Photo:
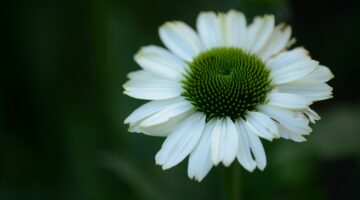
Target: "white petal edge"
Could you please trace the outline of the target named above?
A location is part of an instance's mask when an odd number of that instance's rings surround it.
[[[190,155],[188,165],[188,174],[189,178],[194,179],[200,182],[208,173],[212,167],[213,165],[211,159],[211,131],[213,128],[214,123],[206,123],[204,131],[202,136],[198,144],[194,150]]]
[[[254,21],[249,26],[247,30],[246,37],[245,45],[244,46],[245,50],[249,51],[253,53],[257,53],[263,46],[266,42],[270,36],[273,30],[275,22],[274,16],[272,15],[266,15],[263,17],[255,17]]]
[[[244,48],[245,36],[246,36],[247,24],[246,19],[243,13],[233,10],[231,10],[227,13],[226,18],[226,29],[225,33],[226,33],[225,37],[226,45],[232,47]]]
[[[248,111],[246,120],[245,125],[260,137],[261,137],[270,141],[274,138],[278,138],[279,136],[278,130],[276,125],[273,120],[272,120],[267,116],[259,112],[256,112]]]
[[[182,161],[185,157],[191,153],[198,143],[200,139],[204,129],[205,125],[205,115],[198,113],[196,113],[191,116],[182,122],[177,129],[170,133],[163,144],[161,149],[156,155],[155,159],[157,164],[162,165],[163,170],[168,169],[176,165]]]
[[[333,90],[328,84],[321,82],[320,82],[313,80],[300,79],[300,80],[295,81],[280,85],[277,86],[278,90],[278,92],[283,93],[289,93],[301,95],[308,98],[311,101],[318,101],[327,99],[332,98],[332,90]]]
[[[173,22],[168,22],[163,25],[159,28],[159,32],[160,38],[164,45],[174,53],[186,61],[190,61],[205,49],[197,34],[193,29],[186,24],[182,22],[178,21]]]
[[[326,82],[332,79],[334,76],[328,67],[321,65],[319,65],[321,66],[306,77],[304,78],[309,79],[310,79],[322,82]]]
[[[181,59],[176,56],[165,49],[154,45],[149,45],[151,46],[146,46],[141,48],[139,52],[134,56],[135,61],[144,69],[149,71],[161,77],[172,80],[180,80],[183,78],[183,74],[188,67],[186,63]]]
[[[260,139],[248,126],[244,126],[244,129],[248,137],[249,142],[254,158],[256,162],[257,167],[261,170],[262,170],[266,167],[267,161],[264,149]]]
[[[296,132],[300,134],[308,134],[313,130],[307,125],[309,125],[309,121],[307,118],[303,117],[303,114],[290,110],[283,108],[278,107],[269,105],[260,105],[258,108],[260,112],[264,113],[265,114],[276,121],[279,124],[283,126],[292,131]]]
[[[284,24],[280,24],[275,27],[275,28],[266,43],[259,52],[258,54],[263,60],[267,60],[271,56],[275,55],[286,48],[290,40],[291,36],[291,27]]]
[[[134,98],[148,100],[161,100],[174,98],[180,96],[183,90],[181,86],[181,83],[163,79],[157,78],[152,77],[154,78],[149,77],[148,79],[138,80],[132,79],[125,83],[123,86],[125,90],[124,93],[125,94]]]
[[[206,48],[209,49],[217,47],[224,46],[224,33],[225,19],[224,21],[225,15],[221,13],[217,15],[213,12],[201,12],[198,17],[196,23],[197,30],[199,34],[201,40]]]
[[[269,100],[268,104],[275,106],[296,110],[303,109],[307,108],[312,102],[307,98],[297,94],[281,93],[273,92],[268,95]]]
[[[238,135],[236,130],[235,125],[229,117],[219,119],[214,119],[209,122],[215,121],[211,131],[211,158],[214,165],[218,165],[221,161],[225,166],[229,166],[233,162],[235,158],[237,153],[238,141]]]
[[[130,114],[124,121],[125,124],[136,123],[137,123],[146,118],[160,111],[169,107],[171,107],[177,104],[184,104],[182,103],[186,101],[183,97],[180,97],[176,98],[165,100],[149,101],[151,102],[146,103],[139,107]]]
[[[277,67],[277,69],[273,69],[271,72],[271,79],[273,84],[281,84],[293,81],[299,79],[308,75],[319,67],[319,62],[312,60],[309,56],[304,58],[296,61],[287,65],[285,65],[281,67]]]
[[[250,146],[250,142],[244,126],[245,122],[244,120],[240,119],[241,120],[236,120],[235,125],[237,129],[239,141],[238,143],[238,147],[237,158],[239,163],[247,170],[251,172],[256,168],[256,162],[253,158],[251,154]]]

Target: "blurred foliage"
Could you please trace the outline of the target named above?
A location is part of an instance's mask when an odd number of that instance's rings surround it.
[[[180,1],[158,0],[119,1],[111,0],[72,1],[68,0],[58,1],[31,0],[27,1],[7,1],[3,7],[5,41],[3,71],[0,80],[0,199],[8,200],[77,199],[99,199],[103,200],[128,199],[226,199],[224,181],[227,170],[221,166],[214,168],[201,184],[188,179],[186,171],[187,161],[165,172],[155,165],[154,157],[164,139],[128,133],[123,121],[130,112],[145,102],[132,99],[122,94],[122,85],[126,80],[126,73],[139,69],[132,57],[141,46],[152,44],[161,45],[157,32],[159,25],[169,20],[182,20],[193,26],[198,13],[203,10],[226,11],[233,8],[243,11],[250,21],[253,16],[268,13],[274,13],[278,22],[284,21],[292,25],[297,44],[305,46],[314,58],[331,67],[336,78],[329,83],[334,87],[334,99],[316,104],[314,109],[319,110],[323,119],[313,126],[314,132],[308,138],[308,142],[300,144],[284,140],[278,140],[272,143],[264,141],[268,159],[268,165],[264,172],[257,170],[253,174],[241,169],[241,192],[244,199],[360,199],[360,93],[357,88],[358,74],[357,60],[360,43],[359,35],[360,9],[359,1],[311,0],[186,0]]]

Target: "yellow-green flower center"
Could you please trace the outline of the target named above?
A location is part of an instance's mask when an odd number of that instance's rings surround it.
[[[266,96],[270,88],[270,72],[262,61],[256,56],[237,48],[216,48],[205,52],[196,57],[189,65],[189,70],[183,83],[184,91],[182,95],[193,104],[197,111],[205,113],[208,121],[215,117],[229,117],[233,120],[246,117],[246,112],[255,110],[257,105],[262,103],[266,100]]]

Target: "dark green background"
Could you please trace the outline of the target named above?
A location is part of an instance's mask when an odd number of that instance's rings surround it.
[[[263,173],[257,169],[253,174],[241,169],[241,192],[243,199],[360,199],[360,93],[359,89],[360,1],[322,0],[216,0],[158,0],[118,1],[113,0],[71,1],[28,0],[24,1],[8,1],[2,4],[2,47],[3,53],[0,92],[0,200],[86,199],[92,200],[147,199],[179,200],[188,199],[226,199],[227,186],[225,182],[226,168],[221,166],[214,168],[200,184],[189,179],[186,172],[187,161],[165,172],[155,165],[154,157],[164,139],[137,134],[128,133],[123,121],[129,113],[144,102],[123,95],[122,85],[126,80],[126,73],[139,69],[133,60],[133,56],[141,46],[152,44],[161,45],[157,32],[159,26],[167,20],[182,20],[194,26],[197,14],[203,10],[226,11],[232,8],[243,11],[250,22],[253,16],[268,13],[274,13],[278,22],[286,22],[292,25],[297,44],[308,49],[312,57],[331,68],[336,77],[329,84],[334,87],[334,99],[318,103],[314,107],[323,117],[314,127],[314,131],[306,143],[296,143],[285,140],[277,140],[271,143],[264,141],[269,164]]]

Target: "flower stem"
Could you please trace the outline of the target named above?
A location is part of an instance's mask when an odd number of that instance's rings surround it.
[[[233,200],[240,200],[241,198],[241,193],[240,174],[240,169],[238,163],[233,163],[228,169],[227,178],[227,182],[228,182],[227,186],[228,194],[228,199]]]

